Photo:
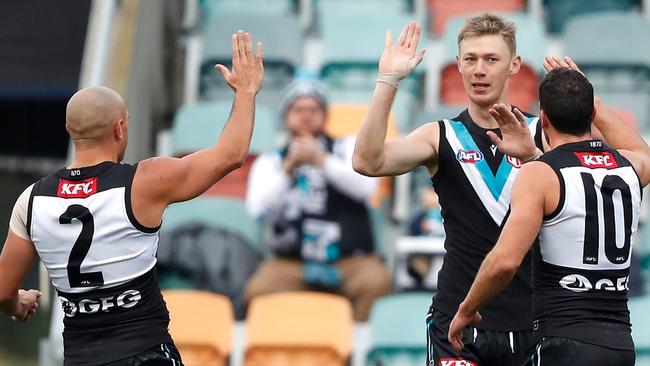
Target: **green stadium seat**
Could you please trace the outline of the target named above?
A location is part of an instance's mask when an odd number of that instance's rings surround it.
[[[178,156],[211,146],[216,142],[230,115],[231,101],[224,102],[205,102],[194,105],[181,107],[176,113],[172,127],[172,154]],[[254,131],[250,149],[251,153],[258,154],[274,150],[276,146],[274,142],[278,132],[278,123],[275,115],[268,107],[258,104],[256,108]]]
[[[229,66],[231,62],[231,41],[229,35],[240,29],[250,32],[254,38],[254,42],[261,41],[264,45],[265,82],[263,90],[281,91],[292,80],[295,70],[303,64],[303,31],[299,19],[293,14],[249,12],[229,12],[225,11],[216,14],[206,21],[206,25],[203,34],[203,53],[201,63],[200,94],[203,99],[231,99],[232,93],[223,81],[221,75],[213,70],[214,64],[219,63]],[[259,97],[270,97],[268,101],[275,102],[273,95],[262,92]]]
[[[638,358],[644,358],[648,361],[650,361],[650,322],[647,314],[650,307],[650,296],[648,295],[642,297],[636,297],[629,300],[629,307],[632,326],[632,333]]]
[[[413,20],[411,16],[404,13],[393,13],[381,11],[382,7],[377,7],[375,11],[362,15],[352,12],[340,12],[335,15],[320,17],[323,45],[323,60],[321,72],[324,81],[329,85],[336,88],[367,91],[372,89],[376,81],[377,65],[383,49],[386,30],[392,30],[394,43],[404,26]],[[421,66],[416,69],[416,73],[402,83],[401,90],[410,89],[420,95],[421,80],[425,69]],[[359,21],[361,16],[363,20],[362,32],[360,32]],[[420,40],[420,45],[426,45],[424,34]]]
[[[647,70],[650,64],[650,48],[641,46],[647,44],[647,38],[650,33],[650,21],[639,14],[620,12],[605,12],[583,15],[573,18],[566,26],[566,30],[563,35],[564,47],[577,64],[589,72],[591,68],[600,69],[604,68],[613,69],[638,69]],[[594,40],[598,41],[598,47],[594,47]]]
[[[634,4],[634,0],[545,0],[545,15],[548,31],[552,33],[563,33],[566,25],[574,17],[584,14],[613,11],[630,11]]]
[[[383,365],[424,365],[426,358],[426,333],[425,316],[431,303],[431,293],[404,293],[388,296],[377,300],[372,307],[369,322],[371,336],[368,354],[366,360],[366,366]]]
[[[200,197],[189,201],[173,204],[168,207],[163,217],[163,230],[170,230],[186,223],[195,222],[203,223],[216,227],[227,229],[240,235],[253,245],[259,247],[260,243],[261,231],[260,226],[253,218],[248,215],[244,202],[240,200],[222,197]]]

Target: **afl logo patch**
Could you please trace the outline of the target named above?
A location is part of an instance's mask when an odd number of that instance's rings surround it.
[[[483,155],[480,151],[472,149],[473,150],[465,150],[459,149],[456,155],[456,159],[460,162],[467,163],[473,163],[471,164],[477,163],[483,160]]]
[[[509,164],[513,167],[517,169],[521,168],[523,165],[521,161],[517,158],[515,158],[510,156],[506,156],[506,159]]]

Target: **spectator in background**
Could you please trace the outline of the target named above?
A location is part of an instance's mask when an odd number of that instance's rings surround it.
[[[374,192],[376,185],[375,179],[362,176],[352,170],[351,159],[355,138],[333,139],[324,133],[328,103],[323,85],[315,79],[296,79],[286,89],[280,111],[290,138],[287,145],[279,151],[262,155],[254,163],[249,178],[246,202],[249,213],[270,226],[271,232],[267,244],[273,256],[262,263],[247,285],[246,296],[247,302],[259,295],[285,291],[318,290],[333,292],[349,298],[353,305],[355,321],[366,321],[373,300],[389,293],[391,284],[389,274],[381,260],[374,252],[372,229],[367,202]]]
[[[409,225],[409,235],[414,236],[437,236],[444,237],[445,234],[438,196],[432,187],[424,187],[420,193],[420,210],[411,221]]]

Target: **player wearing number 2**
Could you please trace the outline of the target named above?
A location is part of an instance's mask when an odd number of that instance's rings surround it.
[[[620,366],[633,365],[635,357],[627,305],[627,281],[629,274],[631,237],[637,230],[641,201],[641,189],[650,182],[650,147],[620,120],[598,125],[602,130],[617,129],[616,141],[608,141],[614,146],[625,140],[625,150],[614,150],[591,138],[591,122],[594,117],[594,98],[592,86],[580,72],[565,66],[551,70],[540,86],[540,98],[542,127],[553,149],[522,168],[513,185],[510,215],[495,247],[486,257],[468,294],[450,325],[449,340],[457,350],[463,348],[462,331],[469,323],[480,321],[479,308],[506,287],[539,232],[539,241],[533,248],[533,310],[535,319],[533,336],[536,346],[528,361],[529,365],[571,365]],[[507,120],[516,121],[515,116],[508,112]]]
[[[19,321],[25,321],[37,310],[40,293],[35,290],[18,290],[20,284],[38,256],[47,269],[64,308],[64,349],[65,365],[181,365],[180,358],[168,332],[169,316],[159,288],[155,269],[159,227],[164,210],[170,203],[188,200],[198,196],[224,176],[241,165],[247,154],[254,123],[255,99],[263,81],[262,46],[258,43],[255,55],[250,34],[240,31],[232,36],[232,71],[221,65],[215,66],[235,93],[230,119],[215,145],[182,158],[152,158],[133,165],[121,163],[128,141],[128,115],[124,101],[116,92],[104,87],[91,87],[77,92],[69,101],[66,112],[66,128],[74,143],[74,160],[69,166],[39,180],[19,197],[13,211],[8,234],[0,259],[0,311]]]

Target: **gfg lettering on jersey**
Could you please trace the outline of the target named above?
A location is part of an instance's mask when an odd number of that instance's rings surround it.
[[[478,365],[475,362],[461,359],[442,358],[444,359],[440,359],[439,366],[474,366]]]
[[[97,177],[87,179],[80,181],[70,181],[62,179],[59,179],[59,184],[57,194],[58,197],[65,198],[85,198],[97,192]]]
[[[102,297],[97,299],[82,299],[77,302],[71,301],[64,297],[59,296],[60,301],[61,301],[64,313],[66,317],[73,317],[78,314],[92,314],[100,312],[110,312],[112,308],[130,309],[138,304],[142,297],[139,291],[135,290],[128,290],[117,296]]]
[[[628,286],[629,276],[621,277],[614,279],[604,278],[600,279],[593,284],[591,281],[584,276],[577,274],[573,274],[563,277],[559,282],[560,286],[568,290],[575,292],[584,292],[593,290],[600,291],[625,291],[629,290]]]
[[[618,165],[613,156],[610,152],[591,153],[587,152],[581,152],[583,153],[575,152],[576,155],[580,161],[583,166],[589,168],[602,168],[611,169],[618,168]]]
[[[458,161],[466,163],[476,163],[482,160],[483,160],[483,155],[480,151],[476,150],[462,150],[462,149],[457,152],[456,157]]]

